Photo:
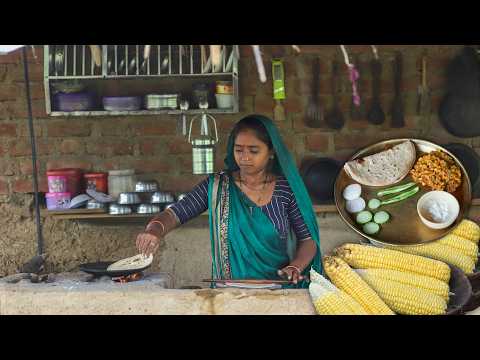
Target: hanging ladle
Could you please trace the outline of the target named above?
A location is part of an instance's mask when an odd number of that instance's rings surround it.
[[[339,62],[335,59],[332,63],[332,85],[333,105],[332,109],[326,114],[325,119],[326,124],[332,129],[339,130],[343,128],[345,124],[345,119],[343,114],[340,108],[338,92],[337,84],[338,85],[340,79],[339,74]]]

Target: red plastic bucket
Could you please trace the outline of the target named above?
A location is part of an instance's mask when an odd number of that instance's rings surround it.
[[[82,184],[82,178],[83,170],[81,169],[68,168],[64,169],[55,169],[47,171],[47,177],[64,176],[67,178],[67,184],[65,192],[71,193],[72,198],[80,194],[84,191]]]
[[[108,194],[108,174],[106,173],[86,173],[88,174],[84,174],[85,186],[86,189],[90,189],[107,194]]]

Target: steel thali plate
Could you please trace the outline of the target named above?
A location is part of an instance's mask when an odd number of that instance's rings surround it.
[[[472,199],[472,190],[471,183],[466,170],[459,160],[452,153],[440,146],[424,140],[412,139],[396,139],[381,142],[368,147],[356,153],[350,160],[361,158],[387,150],[406,141],[412,141],[416,148],[418,158],[423,155],[435,151],[440,150],[452,157],[461,170],[462,174],[462,184],[453,194],[460,203],[460,212],[458,218],[449,228],[441,230],[433,230],[424,225],[417,213],[417,201],[430,190],[420,186],[420,191],[413,197],[401,202],[384,206],[377,210],[387,211],[391,216],[391,220],[386,224],[381,226],[380,232],[372,236],[363,233],[361,226],[356,223],[354,215],[349,214],[346,210],[346,202],[343,197],[343,191],[345,187],[356,182],[342,169],[336,180],[334,193],[336,206],[342,218],[351,229],[375,245],[384,246],[408,246],[428,243],[439,239],[447,235],[457,226],[468,212]],[[372,187],[362,185],[362,197],[367,203],[369,199],[378,198],[376,194],[383,189],[413,181],[411,174],[395,184],[383,187]]]

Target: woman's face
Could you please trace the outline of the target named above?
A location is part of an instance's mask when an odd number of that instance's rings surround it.
[[[268,145],[257,138],[253,130],[244,130],[237,135],[234,146],[234,155],[236,162],[240,168],[240,171],[245,174],[254,175],[265,170],[272,155],[273,155],[273,151],[269,150]]]

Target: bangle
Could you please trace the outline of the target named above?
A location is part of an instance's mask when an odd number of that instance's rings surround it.
[[[154,220],[150,222],[147,226],[146,230],[149,231],[150,226],[154,224],[158,224],[162,226],[162,237],[165,232],[165,227],[163,223],[157,220]]]
[[[297,271],[300,276],[302,272],[298,267],[297,267],[293,265],[290,265],[285,268],[292,268]]]

